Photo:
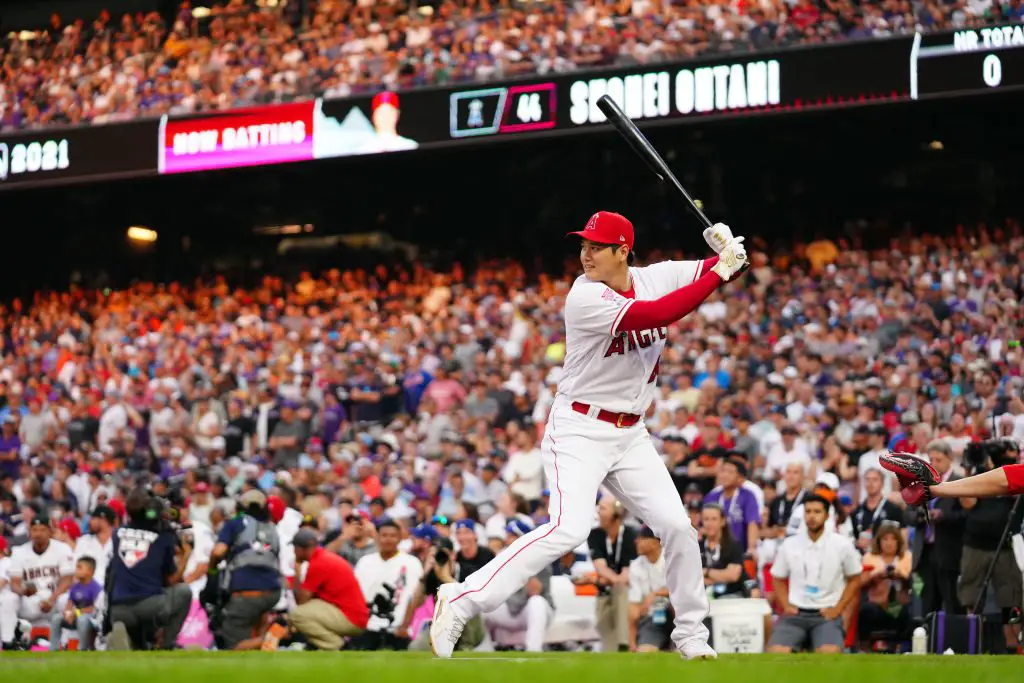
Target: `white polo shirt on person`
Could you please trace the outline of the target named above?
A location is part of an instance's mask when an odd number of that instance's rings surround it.
[[[842,536],[826,529],[815,542],[805,533],[799,534],[786,538],[778,551],[771,572],[774,578],[788,580],[789,603],[798,608],[812,610],[833,607],[838,604],[849,578],[860,575],[862,571],[862,560],[851,539]]]
[[[646,557],[642,555],[633,560],[629,566],[629,585],[628,598],[630,603],[642,603],[645,597],[650,594],[667,588],[667,581],[665,571],[665,561],[664,552],[661,552],[657,560],[652,564]]]

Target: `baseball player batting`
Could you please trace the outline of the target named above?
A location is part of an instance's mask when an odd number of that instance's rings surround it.
[[[672,639],[677,649],[687,659],[715,659],[703,621],[709,612],[697,536],[664,463],[654,447],[643,421],[655,393],[660,357],[667,340],[667,327],[695,309],[716,289],[739,273],[747,263],[742,237],[734,238],[728,226],[717,224],[704,231],[705,239],[718,255],[702,261],[667,261],[644,267],[629,266],[634,243],[633,225],[620,214],[601,211],[592,216],[582,231],[568,233],[582,238],[580,257],[584,272],[574,283],[565,301],[566,355],[562,376],[548,419],[542,449],[546,477],[550,487],[550,522],[521,537],[463,582],[442,585],[438,592],[430,635],[435,656],[449,658],[466,622],[481,612],[493,611],[542,569],[587,540],[593,520],[595,499],[602,484],[653,529],[664,545],[667,581],[675,617]]]

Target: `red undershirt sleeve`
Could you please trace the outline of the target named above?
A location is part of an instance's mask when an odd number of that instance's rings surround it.
[[[1008,495],[1016,495],[1024,493],[1024,464],[1007,465],[1003,469],[1008,481]]]
[[[698,272],[698,277],[710,272],[713,267],[719,262],[719,257],[717,254],[713,256],[702,261],[700,268]]]
[[[723,281],[716,272],[707,272],[695,282],[680,288],[658,299],[649,301],[634,301],[623,314],[613,334],[625,331],[644,330],[666,326],[679,320],[698,307]]]

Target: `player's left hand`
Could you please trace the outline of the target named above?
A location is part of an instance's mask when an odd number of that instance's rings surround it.
[[[707,243],[717,254],[721,254],[722,252],[734,238],[732,233],[730,227],[722,223],[717,223],[703,231],[703,235]]]

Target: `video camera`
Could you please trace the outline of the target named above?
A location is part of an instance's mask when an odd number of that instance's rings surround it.
[[[129,515],[138,526],[160,533],[167,532],[174,534],[180,543],[184,537],[191,534],[191,529],[187,529],[180,521],[180,508],[184,507],[185,500],[180,491],[175,489],[170,491],[164,496],[157,495],[147,488],[145,499],[140,508],[133,509],[129,508]]]
[[[1015,441],[1007,439],[992,439],[968,444],[965,448],[963,454],[964,467],[969,475],[974,475],[1017,462],[1020,450],[1018,445]]]

